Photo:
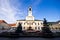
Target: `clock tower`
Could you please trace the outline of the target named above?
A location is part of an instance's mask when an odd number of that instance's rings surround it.
[[[34,18],[32,14],[32,8],[30,6],[28,9],[28,17],[27,15],[26,20],[34,20]]]

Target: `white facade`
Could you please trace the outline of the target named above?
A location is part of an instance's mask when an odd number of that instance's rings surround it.
[[[41,30],[41,27],[43,27],[43,21],[33,20],[35,21],[29,20],[24,21],[26,20],[19,20],[21,21],[17,21],[17,26],[18,24],[18,23],[22,23],[22,30],[26,30],[30,27],[34,30]]]
[[[41,20],[34,20],[34,18],[32,14],[32,8],[30,6],[28,10],[28,15],[25,20],[17,20],[17,25],[15,26],[18,26],[18,23],[22,23],[22,30],[26,30],[30,27],[34,30],[41,30],[41,27],[43,27],[43,21]]]

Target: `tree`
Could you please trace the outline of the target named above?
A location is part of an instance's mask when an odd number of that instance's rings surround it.
[[[21,33],[22,31],[22,27],[20,22],[19,24],[16,31],[14,32],[17,33]]]

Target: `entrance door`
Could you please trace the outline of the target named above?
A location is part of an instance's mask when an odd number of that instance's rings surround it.
[[[29,25],[28,30],[32,30],[32,27],[30,26]]]

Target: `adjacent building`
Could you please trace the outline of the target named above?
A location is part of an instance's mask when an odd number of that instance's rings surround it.
[[[48,22],[49,26],[51,30],[51,31],[56,32],[60,32],[60,21],[56,21],[58,22]]]
[[[8,22],[3,21],[5,20],[0,20],[0,30],[3,30],[11,28],[7,23]]]

